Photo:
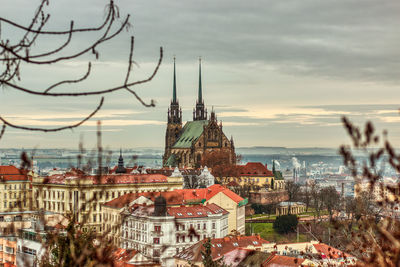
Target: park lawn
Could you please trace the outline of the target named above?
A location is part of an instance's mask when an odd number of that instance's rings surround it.
[[[253,229],[252,233],[257,234],[259,234],[261,238],[271,242],[295,242],[297,241],[297,237],[296,233],[286,234],[282,235],[276,232],[273,228],[273,223],[246,223],[246,234],[250,235],[251,231],[251,226]],[[305,242],[308,240],[306,235],[300,233],[299,238],[299,242]]]

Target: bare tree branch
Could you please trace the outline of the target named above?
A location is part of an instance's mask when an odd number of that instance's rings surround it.
[[[104,102],[104,97],[102,97],[100,102],[96,109],[90,114],[85,118],[78,123],[72,125],[56,128],[49,129],[41,128],[37,128],[21,126],[16,125],[9,122],[0,116],[0,120],[4,123],[2,133],[5,128],[5,125],[15,128],[23,130],[33,131],[50,132],[63,131],[61,130],[71,129],[75,128],[81,125],[95,115],[101,108]]]

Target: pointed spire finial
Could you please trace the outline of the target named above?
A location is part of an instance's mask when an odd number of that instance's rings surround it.
[[[202,97],[202,84],[201,69],[201,56],[199,56],[199,82],[198,97],[198,103],[202,103],[203,102]]]
[[[176,68],[175,64],[176,60],[175,54],[173,58],[174,63],[173,84],[173,103],[176,103],[177,102],[176,95]]]

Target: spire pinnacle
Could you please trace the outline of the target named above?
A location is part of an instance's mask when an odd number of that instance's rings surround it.
[[[202,97],[202,84],[201,69],[201,57],[199,57],[199,81],[198,96],[198,103],[202,103],[203,102]]]
[[[176,58],[175,55],[173,58],[174,64],[173,85],[173,103],[176,103],[177,102],[176,95],[176,68],[175,64]]]

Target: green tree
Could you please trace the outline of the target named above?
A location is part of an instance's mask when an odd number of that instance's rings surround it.
[[[287,214],[289,215],[285,215],[279,216],[277,217],[273,224],[273,228],[276,229],[274,230],[281,234],[286,234],[292,232],[294,232],[298,224],[298,220],[297,216],[292,214]]]

